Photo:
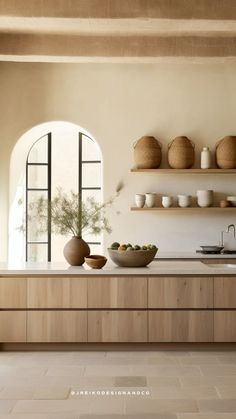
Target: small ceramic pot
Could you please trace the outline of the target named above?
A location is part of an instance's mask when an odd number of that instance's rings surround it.
[[[170,196],[163,196],[162,199],[162,205],[164,208],[168,208],[172,206],[172,197]]]
[[[149,207],[150,208],[155,206],[156,198],[156,194],[154,193],[146,193],[146,203],[147,207]]]
[[[203,207],[208,207],[212,206],[213,202],[213,190],[198,190],[197,193],[197,200],[198,206]]]
[[[185,208],[190,206],[191,202],[191,196],[187,195],[178,195],[178,203],[179,207]]]
[[[135,197],[135,201],[136,205],[138,208],[142,208],[145,204],[145,200],[146,198],[144,194],[136,194]]]

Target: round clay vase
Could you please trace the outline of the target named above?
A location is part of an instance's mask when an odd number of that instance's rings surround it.
[[[85,262],[84,258],[90,255],[90,249],[88,245],[81,237],[77,236],[73,236],[66,244],[63,251],[64,255],[65,258],[70,265],[75,266],[80,266]]]

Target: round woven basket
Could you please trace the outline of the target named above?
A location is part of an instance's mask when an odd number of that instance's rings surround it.
[[[216,144],[216,152],[215,150],[216,162],[217,166],[222,169],[235,169],[236,167],[236,136],[226,136]]]
[[[160,166],[161,162],[161,145],[157,139],[155,137],[151,136],[142,136],[134,145],[134,157],[135,163],[137,168],[142,169],[150,169],[157,168]]]
[[[170,167],[174,169],[188,169],[192,167],[194,163],[195,154],[194,149],[194,145],[187,137],[183,136],[179,136],[174,139],[168,146],[168,162]]]

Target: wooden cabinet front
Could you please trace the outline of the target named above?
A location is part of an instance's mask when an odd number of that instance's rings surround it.
[[[26,278],[14,277],[0,277],[0,309],[3,308],[26,308]]]
[[[223,308],[227,309],[234,308],[236,309],[236,277],[215,277],[214,280],[214,308]]]
[[[147,311],[114,311],[106,311],[102,310],[96,311],[90,310],[88,313],[88,342],[147,342]]]
[[[213,277],[149,277],[148,282],[148,308],[168,308],[172,309],[177,308],[213,308]]]
[[[143,277],[90,277],[88,283],[88,308],[95,308],[93,309],[102,308],[106,309],[113,308],[128,308],[130,309],[147,308],[147,278]]]
[[[41,277],[37,278],[33,278],[28,278],[27,287],[27,294],[28,308],[34,308],[38,309],[47,308],[56,308],[60,309],[69,308],[87,308],[87,278],[59,277]]]
[[[156,311],[149,311],[149,342],[213,342],[213,311],[188,311],[183,310],[179,311],[174,310],[162,311],[164,310]]]
[[[37,311],[28,311],[27,316],[27,342],[87,342],[87,311],[74,311],[67,310],[63,311],[55,310],[39,310]]]
[[[217,342],[236,342],[236,311],[232,311],[228,310],[227,311],[221,310],[214,312],[214,341]]]
[[[16,311],[18,310],[12,311],[5,310],[0,312],[0,342],[7,343],[17,343],[26,342],[26,311]]]

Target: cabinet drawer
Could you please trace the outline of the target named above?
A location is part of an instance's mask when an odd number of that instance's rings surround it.
[[[105,311],[102,310],[98,311],[88,311],[88,342],[147,342],[147,311]]]
[[[217,308],[236,308],[236,277],[215,277],[214,280],[214,307]]]
[[[236,311],[215,311],[214,314],[214,341],[217,342],[236,342]]]
[[[68,308],[87,308],[87,278],[52,277],[43,277],[39,278],[35,278],[28,278],[27,287],[28,308],[61,308],[59,309]]]
[[[27,279],[18,277],[0,277],[0,308],[26,308],[26,287]]]
[[[6,343],[17,342],[26,342],[26,311],[20,311],[14,310],[16,311],[0,311],[0,342]]]
[[[112,308],[147,308],[147,278],[137,277],[114,277],[108,278],[104,277],[100,278],[94,277],[90,277],[88,283],[88,308],[106,308],[104,309]]]
[[[149,342],[213,342],[213,312],[209,311],[179,311],[172,310],[168,311],[149,311]]]
[[[46,311],[48,310],[38,311],[28,311],[27,316],[27,342],[87,342],[87,311]]]
[[[203,308],[213,308],[213,278],[209,277],[206,278],[202,277],[150,277],[148,280],[148,307],[151,308]]]

